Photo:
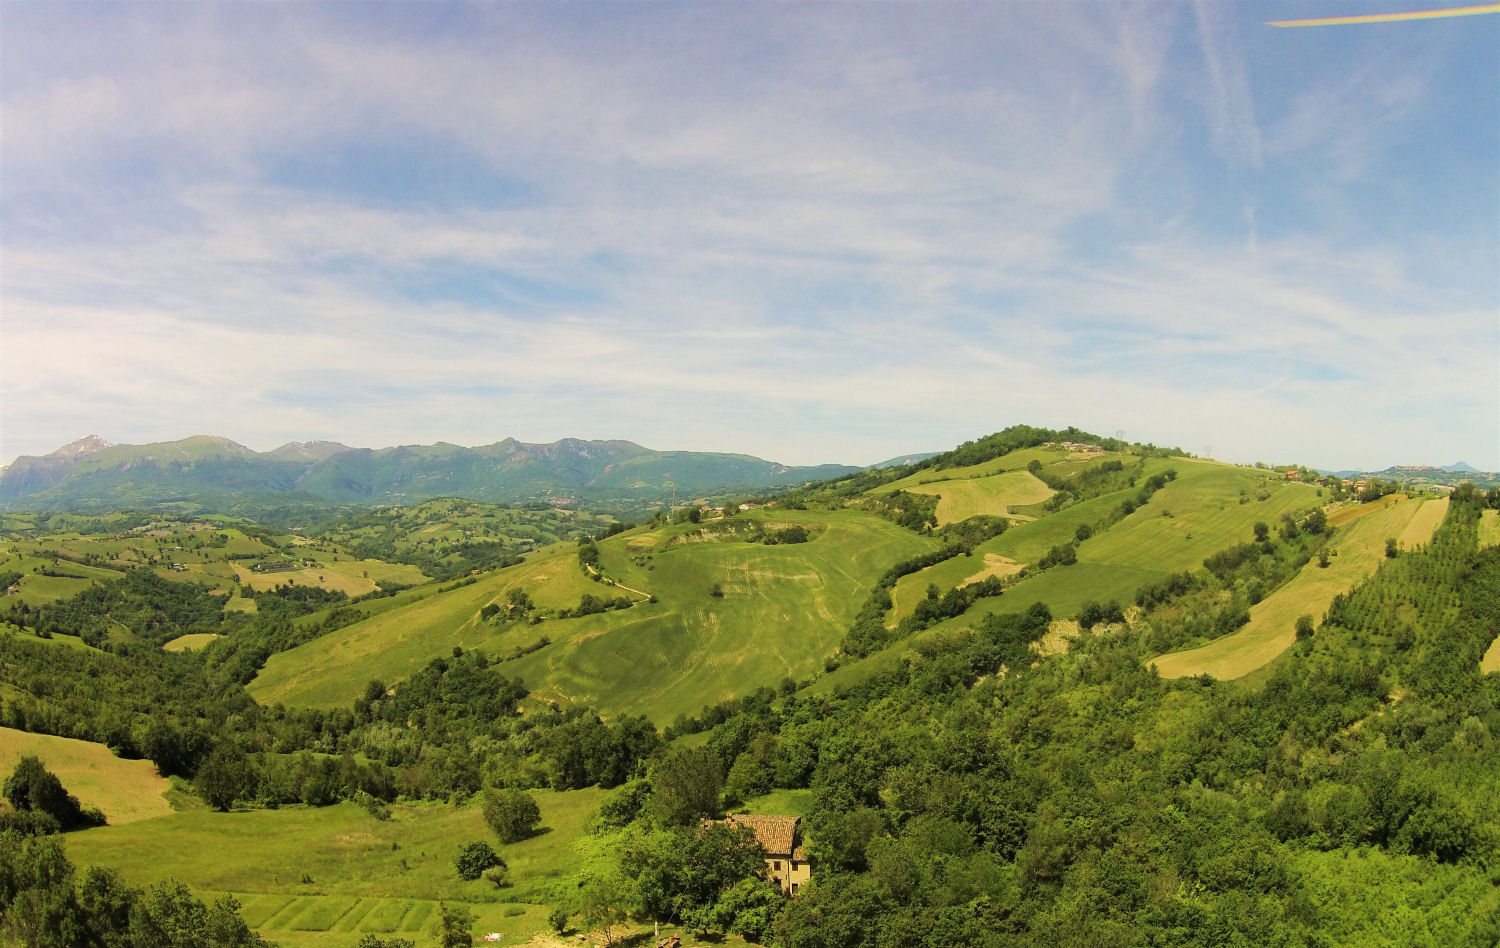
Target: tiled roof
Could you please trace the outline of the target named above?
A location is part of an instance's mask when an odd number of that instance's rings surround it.
[[[786,857],[792,854],[796,839],[800,818],[793,816],[730,814],[725,821],[733,825],[747,826],[752,829],[758,842],[769,855]]]
[[[793,850],[791,858],[795,861],[803,862],[807,861],[806,849],[805,846],[798,846]]]

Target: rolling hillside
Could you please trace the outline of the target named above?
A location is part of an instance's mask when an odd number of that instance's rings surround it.
[[[1388,537],[1400,537],[1413,547],[1429,541],[1447,510],[1447,500],[1409,500],[1397,503],[1369,505],[1378,509],[1350,521],[1346,529],[1334,537],[1328,567],[1310,561],[1291,581],[1251,608],[1249,623],[1240,630],[1196,649],[1164,655],[1152,662],[1164,678],[1205,674],[1224,679],[1235,679],[1255,671],[1277,657],[1295,642],[1294,624],[1299,616],[1308,615],[1316,622],[1321,621],[1335,596],[1345,593],[1374,573],[1385,557],[1385,542]]]
[[[643,713],[664,724],[682,713],[789,678],[807,678],[831,654],[875,578],[892,563],[936,547],[935,543],[876,518],[854,512],[764,511],[738,516],[728,525],[748,531],[798,524],[814,536],[807,543],[767,545],[714,529],[718,524],[682,524],[629,531],[598,543],[605,582],[594,582],[580,565],[575,544],[561,544],[538,552],[523,564],[486,575],[478,581],[386,613],[271,658],[249,689],[258,700],[314,707],[347,706],[371,678],[399,679],[456,646],[497,655],[531,646],[545,636],[551,643],[504,666],[507,674],[519,675],[537,698],[591,703],[610,713]],[[536,624],[481,618],[485,605],[504,605],[512,589],[524,591],[541,610],[572,609],[584,595],[622,596],[638,601],[632,607],[576,618],[549,618]],[[710,594],[717,583],[723,596]]]
[[[505,944],[527,944],[559,909],[575,929],[590,926],[582,896],[625,846],[665,831],[651,805],[658,787],[716,772],[708,808],[802,814],[819,885],[774,907],[785,923],[822,937],[828,913],[855,911],[819,891],[848,892],[859,911],[898,912],[904,903],[879,896],[889,854],[928,860],[945,884],[982,893],[962,916],[1021,886],[1042,908],[1016,943],[1033,943],[1055,928],[1065,893],[1085,888],[1102,905],[1116,880],[1136,878],[1133,900],[1181,910],[1180,888],[1147,894],[1158,879],[1193,881],[1195,912],[1240,913],[1248,886],[1215,881],[1243,872],[1297,898],[1358,899],[1373,877],[1391,878],[1400,921],[1317,923],[1353,942],[1378,928],[1405,942],[1427,929],[1463,944],[1497,905],[1485,867],[1497,821],[1490,708],[1500,576],[1491,498],[1388,494],[1368,503],[1278,474],[1113,443],[1098,451],[1048,444],[1058,432],[1013,430],[895,469],[862,472],[742,511],[686,506],[636,527],[562,510],[514,510],[457,498],[346,515],[312,529],[275,529],[224,517],[3,515],[13,628],[0,642],[0,765],[24,751],[40,753],[72,792],[106,807],[113,825],[67,834],[66,852],[79,866],[114,865],[136,887],[178,876],[200,896],[233,895],[247,924],[285,946],[341,948],[365,935],[422,939],[444,904],[464,906]],[[459,847],[492,837],[481,812],[484,788],[519,787],[537,798],[540,831],[499,848],[509,867],[506,885],[456,875]],[[1416,783],[1410,818],[1377,840],[1370,810],[1344,828],[1333,801],[1379,800]],[[872,869],[844,861],[840,847],[868,832]],[[952,893],[943,888],[914,917],[923,936]],[[1301,918],[1267,901],[1235,931],[1263,932],[1260,915]],[[1327,614],[1314,637],[1296,639],[1296,618]],[[236,772],[246,775],[234,795],[212,802]],[[474,559],[504,533],[503,558]],[[21,726],[89,737],[94,743],[22,731]],[[1114,836],[1108,853],[1088,851],[1101,831]],[[79,634],[80,603],[100,606]],[[1010,923],[991,912],[984,932]]]

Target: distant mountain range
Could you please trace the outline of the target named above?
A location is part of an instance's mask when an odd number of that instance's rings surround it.
[[[599,509],[630,508],[730,491],[785,487],[852,473],[862,468],[844,465],[789,466],[741,454],[651,450],[628,441],[561,440],[550,444],[530,444],[511,439],[471,448],[446,443],[367,449],[323,441],[293,442],[262,454],[224,437],[202,436],[145,445],[116,445],[91,435],[41,457],[21,456],[0,473],[0,507],[11,509],[91,509],[156,506],[179,501],[223,512],[247,505],[414,503],[446,495],[499,503],[542,502]]]
[[[1398,481],[1418,487],[1436,485],[1456,486],[1467,481],[1483,489],[1500,486],[1500,473],[1481,471],[1462,461],[1451,464],[1438,466],[1430,465],[1395,465],[1379,471],[1343,470],[1334,471],[1320,470],[1321,474],[1347,479],[1354,478],[1373,478]]]

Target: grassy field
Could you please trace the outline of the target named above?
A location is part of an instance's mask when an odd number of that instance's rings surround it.
[[[1490,509],[1483,512],[1479,525],[1479,540],[1481,547],[1486,547],[1500,545],[1500,510]]]
[[[376,591],[378,581],[388,581],[410,585],[423,583],[428,580],[417,567],[403,564],[393,564],[378,560],[361,560],[345,558],[334,560],[330,557],[316,562],[315,566],[282,572],[266,573],[255,572],[241,565],[234,565],[234,578],[238,583],[248,585],[257,592],[289,584],[312,586],[344,592],[352,597]]]
[[[999,553],[985,552],[983,546],[971,556],[958,556],[901,578],[891,592],[893,606],[888,624],[893,627],[898,621],[912,614],[918,603],[926,596],[929,585],[936,585],[940,592],[979,581],[990,576],[1004,577],[1014,575],[1024,565]]]
[[[520,944],[546,925],[547,906],[566,887],[586,857],[573,846],[605,792],[589,790],[562,793],[534,792],[543,816],[538,836],[501,847],[484,824],[478,805],[393,806],[391,819],[382,822],[351,802],[320,809],[294,808],[217,813],[207,810],[184,812],[146,823],[106,827],[70,834],[65,839],[69,857],[81,866],[98,864],[117,868],[128,882],[141,886],[172,877],[188,881],[202,898],[231,893],[241,902],[243,918],[268,938],[286,946],[349,948],[362,932],[398,933],[422,943],[439,899],[463,903],[478,916],[475,932],[504,932],[507,944]],[[461,845],[476,838],[489,841],[508,863],[510,885],[500,890],[484,880],[465,882],[457,877],[452,861]]]
[[[0,774],[9,775],[21,757],[29,755],[39,757],[44,764],[83,805],[100,809],[112,825],[123,825],[174,812],[163,795],[169,788],[169,782],[157,774],[154,764],[144,760],[121,760],[100,744],[0,728]]]
[[[1269,480],[1265,471],[1174,457],[1168,465],[1180,475],[1155,494],[1149,504],[1079,547],[1079,561],[1152,569],[1165,574],[1201,568],[1204,558],[1218,551],[1252,539],[1254,522],[1263,521],[1274,526],[1284,514],[1301,515],[1320,504],[1315,486]]]
[[[1008,516],[1011,507],[1039,503],[1051,497],[1054,492],[1026,469],[967,479],[956,479],[912,487],[910,492],[931,495],[941,495],[936,512],[940,526],[958,522],[979,515]]]
[[[1482,657],[1480,665],[1482,673],[1500,672],[1500,637],[1497,637]]]
[[[589,579],[579,566],[574,543],[562,544],[536,553],[523,564],[486,575],[477,582],[370,619],[273,658],[249,689],[258,700],[324,708],[349,704],[370,678],[396,681],[457,645],[500,654],[547,636],[552,644],[504,666],[507,674],[520,677],[538,698],[589,702],[610,713],[644,713],[663,724],[718,700],[812,673],[835,646],[876,577],[893,562],[935,547],[935,542],[858,511],[821,512],[759,511],[736,518],[729,528],[752,532],[757,521],[772,529],[791,523],[804,524],[815,538],[804,544],[766,545],[715,532],[718,527],[687,524],[624,533],[599,543],[604,575],[626,587],[658,596],[660,601],[576,619],[549,619],[537,625],[480,620],[479,609],[492,602],[503,605],[509,589],[522,588],[541,608],[573,607],[583,594],[618,596],[625,591]],[[709,595],[716,583],[724,595]]]
[[[163,644],[164,650],[176,652],[196,650],[221,637],[215,633],[190,633],[175,638]]]
[[[982,478],[1010,471],[1024,471],[1032,460],[1039,460],[1045,465],[1067,460],[1069,454],[1064,449],[1038,447],[1018,450],[979,464],[937,470],[925,469],[876,489],[873,493],[889,493],[898,490],[916,490],[920,492],[925,486],[972,478]]]
[[[1333,555],[1327,569],[1310,562],[1298,575],[1250,609],[1250,622],[1237,632],[1195,649],[1164,655],[1153,661],[1162,677],[1182,677],[1206,673],[1225,680],[1239,678],[1271,661],[1295,641],[1294,623],[1300,615],[1310,615],[1318,623],[1335,596],[1350,589],[1374,573],[1384,558],[1386,537],[1409,535],[1415,543],[1427,543],[1438,524],[1425,509],[1446,502],[1415,500],[1379,505],[1368,515],[1353,520],[1331,541]],[[1419,521],[1426,533],[1406,532]]]
[[[780,789],[744,802],[741,806],[735,808],[735,812],[763,814],[805,816],[813,807],[816,801],[815,792],[809,789]]]
[[[1449,498],[1418,500],[1419,507],[1398,537],[1399,544],[1402,549],[1411,550],[1428,543],[1448,512]]]

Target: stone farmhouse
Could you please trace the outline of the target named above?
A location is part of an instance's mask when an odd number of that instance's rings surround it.
[[[757,841],[766,852],[767,876],[779,885],[786,894],[795,896],[810,879],[810,867],[804,846],[800,845],[800,816],[732,814],[723,821],[733,826],[745,826],[751,828]]]

